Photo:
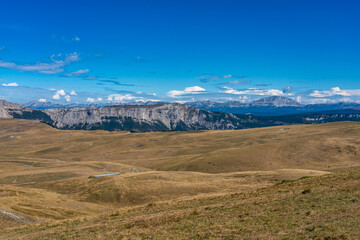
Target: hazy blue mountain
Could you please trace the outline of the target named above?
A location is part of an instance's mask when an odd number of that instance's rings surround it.
[[[296,114],[316,112],[338,110],[352,108],[356,107],[360,107],[360,104],[354,103],[347,103],[325,104],[319,104],[303,105],[292,99],[276,96],[271,96],[273,97],[268,97],[257,100],[250,103],[244,103],[237,101],[220,102],[208,101],[202,101],[190,102],[186,103],[187,105],[210,111],[215,111],[231,113],[238,114],[249,114],[259,116],[276,116]]]

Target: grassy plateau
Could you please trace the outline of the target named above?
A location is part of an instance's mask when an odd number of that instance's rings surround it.
[[[215,131],[133,133],[123,132],[57,130],[45,124],[27,120],[0,119],[0,239],[360,239],[360,122],[343,122],[315,125],[296,125],[255,129]],[[126,174],[93,178],[89,176],[118,172]]]

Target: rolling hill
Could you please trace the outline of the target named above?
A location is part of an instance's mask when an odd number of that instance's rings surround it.
[[[359,219],[355,210],[358,206],[359,160],[360,148],[359,144],[360,122],[342,122],[314,125],[297,125],[256,129],[179,132],[153,132],[145,133],[67,130],[57,130],[43,123],[30,120],[0,119],[0,237],[4,239],[53,239],[70,238],[77,239],[142,238],[171,239],[238,238],[242,236],[249,239],[270,238],[281,236],[296,239],[306,234],[312,238],[338,237],[350,238],[357,235],[357,230],[351,228]],[[117,172],[126,173],[122,175],[94,178],[89,176]],[[349,218],[347,224],[340,224],[345,215]]]
[[[0,232],[0,237],[7,239],[146,239],[305,239],[357,239],[360,234],[359,228],[355,227],[360,224],[360,210],[359,197],[360,169],[354,169],[316,177],[299,179],[295,181],[283,181],[278,184],[251,191],[193,198],[153,203],[136,207],[118,208],[101,214],[35,224],[28,224],[22,227],[14,227]]]

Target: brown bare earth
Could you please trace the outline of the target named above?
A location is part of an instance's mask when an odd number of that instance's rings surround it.
[[[58,130],[34,121],[0,119],[0,239],[184,239],[358,239],[360,220],[360,123],[344,122],[316,125],[298,125],[240,130],[185,132],[161,132],[141,133],[94,131],[72,131]],[[118,172],[125,173],[121,175],[92,178],[88,176]]]

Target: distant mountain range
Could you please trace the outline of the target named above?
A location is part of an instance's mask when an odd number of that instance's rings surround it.
[[[270,107],[268,106],[275,107],[303,107],[303,105],[292,99],[291,99],[284,97],[274,96],[270,96],[272,97],[267,97],[256,100],[251,103],[252,106],[257,106]]]
[[[149,101],[145,102],[139,101],[140,102],[123,103],[119,104],[93,103],[83,104],[77,103],[61,104],[49,102],[40,102],[36,100],[34,100],[21,105],[26,108],[38,109],[42,109],[63,108],[73,108],[94,107],[114,106],[123,105],[152,105],[161,103],[163,102],[159,102]]]
[[[360,104],[356,103],[345,103],[323,104],[314,104],[304,105],[292,99],[279,96],[270,96],[272,97],[267,97],[256,100],[250,103],[243,103],[239,101],[218,102],[212,101],[198,101],[185,103],[186,105],[210,111],[238,114],[245,114],[259,116],[278,116],[308,113],[312,113],[337,110],[360,108]],[[151,101],[145,102],[135,102],[116,104],[103,103],[75,104],[60,104],[49,102],[40,102],[35,100],[21,105],[26,108],[39,109],[66,108],[66,109],[75,108],[97,107],[116,106],[122,106],[126,105],[135,106],[141,106],[156,105],[165,102],[155,102]]]
[[[186,103],[187,105],[198,108],[211,111],[215,111],[231,113],[238,114],[247,114],[259,116],[277,116],[297,114],[306,113],[313,113],[325,111],[329,111],[347,109],[360,108],[360,104],[356,103],[346,103],[324,104],[315,104],[303,105],[294,100],[285,97],[277,96],[271,96],[273,97],[268,97],[257,100],[250,103],[244,103],[237,101],[220,102],[208,101],[202,101],[190,102]]]
[[[140,132],[153,131],[168,131],[175,130],[180,131],[203,130],[232,129],[237,129],[261,127],[294,124],[313,124],[338,121],[360,121],[360,108],[356,108],[342,109],[312,113],[305,113],[277,116],[257,116],[249,114],[238,114],[219,112],[215,112],[201,109],[178,103],[166,103],[143,105],[131,105],[96,107],[57,108],[47,109],[36,109],[26,108],[21,105],[0,100],[0,118],[8,118],[27,119],[40,121],[59,129],[88,130],[95,130],[99,129],[113,131],[124,130]],[[288,108],[279,99],[275,99],[277,104],[283,107],[272,107],[277,109]],[[272,104],[269,99],[258,102],[254,104]],[[295,102],[286,101],[294,106]]]

